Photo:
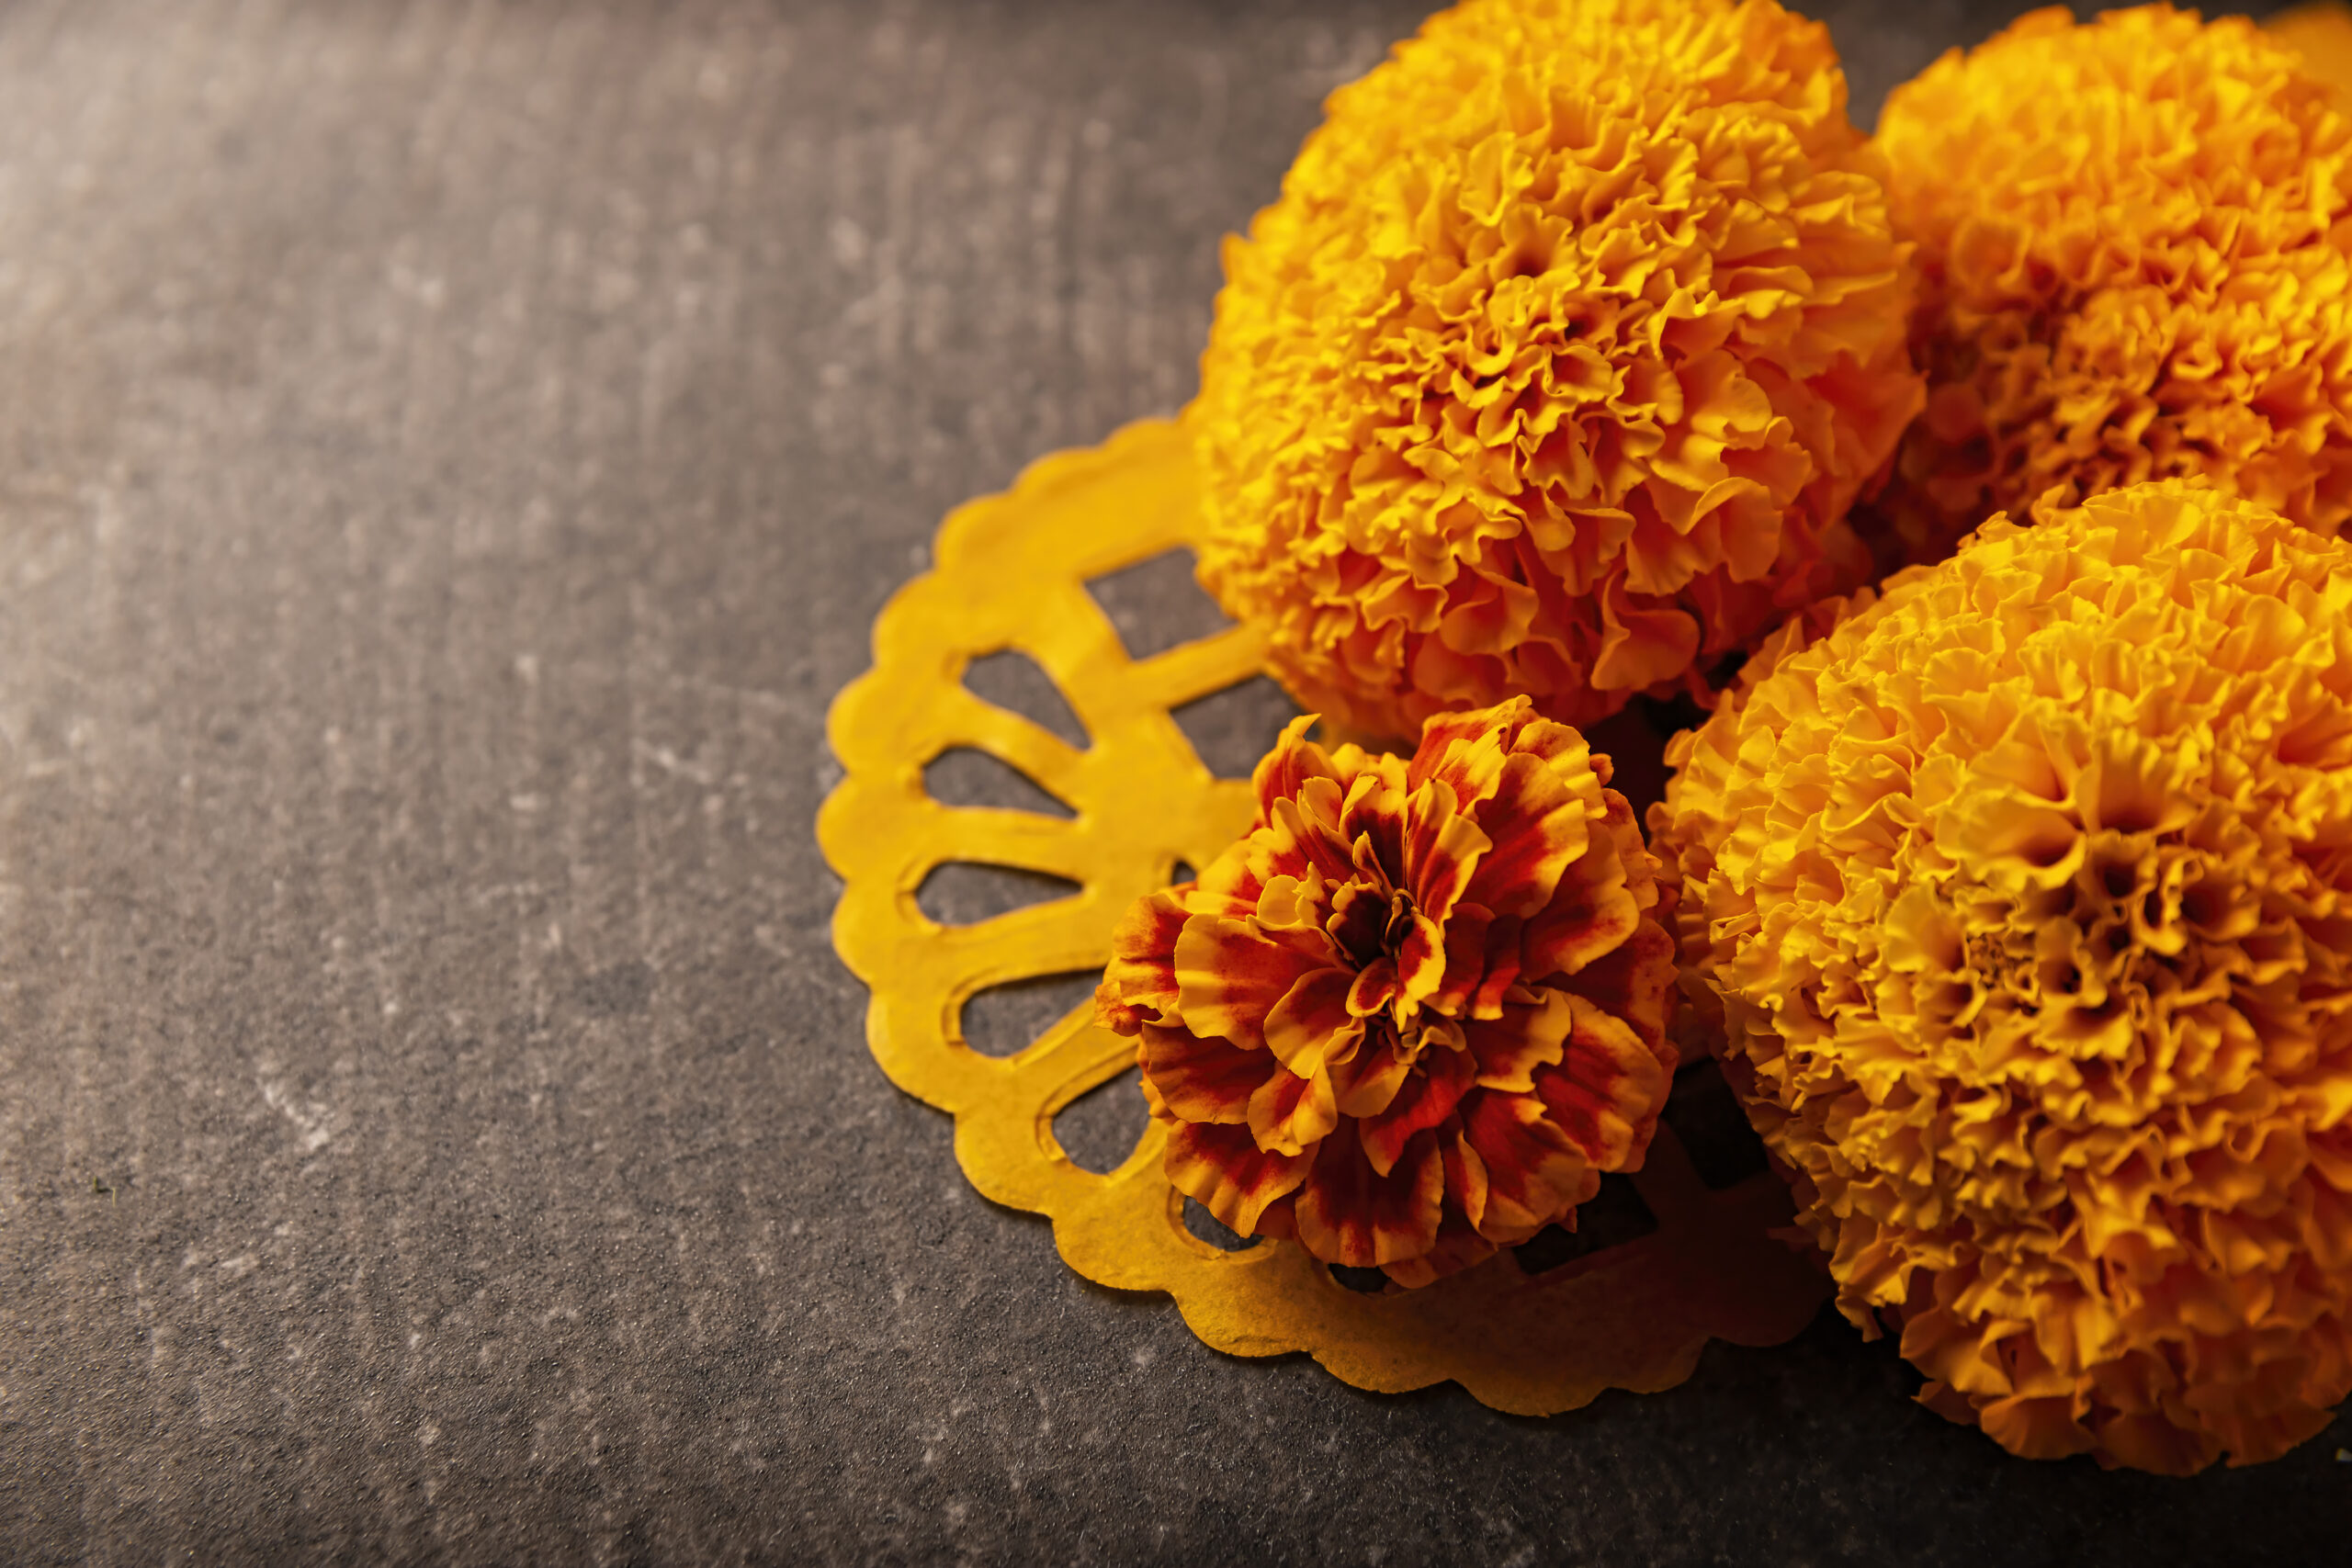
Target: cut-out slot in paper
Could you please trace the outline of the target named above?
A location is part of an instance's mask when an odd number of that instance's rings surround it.
[[[1066,818],[1075,815],[1071,808],[1014,767],[977,748],[958,747],[947,750],[924,768],[924,786],[933,798],[946,806],[1017,810]]]
[[[1332,1280],[1348,1291],[1367,1295],[1378,1295],[1389,1290],[1391,1283],[1386,1274],[1379,1268],[1330,1264],[1326,1267]]]
[[[1055,1139],[1070,1160],[1082,1170],[1103,1175],[1114,1170],[1136,1152],[1149,1123],[1149,1112],[1139,1083],[1139,1069],[1131,1066],[1108,1082],[1092,1089],[1060,1111],[1051,1122]]]
[[[1231,628],[1232,623],[1196,581],[1194,554],[1188,547],[1166,551],[1140,563],[1088,581],[1084,587],[1110,619],[1130,658],[1139,660]]]
[[[1663,759],[1663,744],[1672,732],[1658,730],[1649,707],[1638,703],[1581,731],[1593,751],[1611,757],[1612,768],[1611,785],[1625,796],[1637,822],[1645,820],[1649,807],[1662,799],[1670,773]]]
[[[1630,1178],[1606,1174],[1594,1196],[1577,1207],[1574,1230],[1560,1224],[1551,1225],[1511,1251],[1516,1264],[1526,1274],[1541,1275],[1591,1255],[1635,1241],[1657,1231],[1657,1224]]]
[[[963,685],[982,700],[1028,719],[1072,747],[1085,749],[1091,743],[1088,731],[1051,677],[1029,656],[1016,649],[999,649],[970,659],[965,671]]]
[[[1262,1237],[1242,1236],[1217,1220],[1206,1207],[1189,1196],[1182,1200],[1182,1224],[1185,1230],[1194,1237],[1223,1252],[1239,1252],[1262,1245]]]
[[[944,926],[974,926],[1007,913],[1071,897],[1080,891],[1080,884],[1063,876],[1012,866],[958,861],[939,864],[924,878],[917,893],[917,905],[922,913]]]
[[[1712,1190],[1725,1190],[1767,1171],[1770,1160],[1763,1143],[1713,1061],[1703,1060],[1685,1066],[1677,1076],[1660,1118],[1679,1139],[1697,1175]]]
[[[1010,1056],[1031,1044],[1051,1026],[1081,1007],[1091,1008],[1092,996],[1102,976],[1100,966],[1006,982],[979,990],[962,1004],[959,1025],[966,1043],[974,1050],[990,1057]]]
[[[1171,714],[1203,763],[1217,778],[1246,780],[1300,710],[1274,681],[1261,675],[1178,706]]]
[[[1010,981],[1100,969],[1125,908],[1184,866],[1205,866],[1248,826],[1255,807],[1246,776],[1292,710],[1261,672],[1258,634],[1241,626],[1135,659],[1087,587],[1197,539],[1190,443],[1175,424],[1133,425],[1099,449],[1048,457],[1025,473],[1013,492],[963,506],[941,528],[933,571],[900,589],[875,625],[876,667],[836,699],[828,733],[846,775],[820,814],[819,840],[844,886],[833,929],[842,961],[872,988],[866,1039],[876,1061],[899,1086],[956,1116],[955,1154],[977,1189],[996,1202],[1050,1215],[1061,1257],[1085,1278],[1118,1290],[1167,1292],[1204,1343],[1240,1356],[1306,1351],[1345,1382],[1396,1392],[1453,1379],[1495,1408],[1536,1415],[1581,1406],[1604,1389],[1662,1390],[1688,1377],[1711,1337],[1750,1345],[1780,1343],[1804,1328],[1826,1293],[1820,1271],[1771,1236],[1791,1219],[1786,1190],[1769,1173],[1711,1191],[1667,1123],[1631,1183],[1656,1230],[1532,1275],[1521,1261],[1499,1257],[1418,1290],[1351,1291],[1293,1241],[1267,1240],[1230,1251],[1166,1179],[1163,1130],[1129,1120],[1085,1157],[1116,1162],[1098,1173],[1064,1156],[1065,1139],[1089,1146],[1095,1110],[1139,1116],[1135,1043],[1100,1028],[1084,1007],[1038,1007],[985,1051],[960,1045]],[[954,746],[978,746],[1007,761],[1075,810],[1074,818],[944,807],[925,793],[921,764]],[[933,923],[910,897],[956,865],[1024,865],[1070,879],[970,923]],[[1051,682],[1091,747],[1011,716],[1035,711],[986,671],[1023,667]],[[1242,688],[1237,716],[1199,701]],[[969,917],[975,907],[942,897],[940,910]],[[1603,1210],[1593,1210],[1585,1243],[1600,1236]]]

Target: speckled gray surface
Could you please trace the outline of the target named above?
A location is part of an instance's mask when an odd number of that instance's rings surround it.
[[[827,699],[866,663],[866,626],[952,503],[1189,394],[1223,232],[1269,197],[1320,95],[1416,20],[1412,0],[878,0],[589,6],[94,0],[0,11],[0,1559],[8,1562],[2074,1562],[2325,1561],[2352,1514],[2340,1427],[2270,1467],[2179,1483],[2016,1461],[1908,1404],[1905,1369],[1829,1319],[1778,1351],[1711,1350],[1687,1386],[1544,1422],[1500,1418],[1453,1390],[1373,1398],[1298,1360],[1248,1364],[1201,1348],[1165,1303],[1092,1290],[1059,1266],[1044,1224],[976,1200],[953,1168],[945,1120],[889,1089],[861,1047],[862,992],[829,952],[833,885],[812,846]],[[2004,9],[1998,2],[1835,6],[1860,102]],[[1242,703],[1212,743],[1246,751],[1268,705]]]

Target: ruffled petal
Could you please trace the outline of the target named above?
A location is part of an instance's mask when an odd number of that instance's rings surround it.
[[[1221,1036],[1238,1045],[1261,1048],[1266,1043],[1262,1028],[1270,1011],[1304,976],[1330,967],[1330,955],[1301,939],[1283,941],[1270,937],[1249,921],[1195,917],[1189,919],[1177,939],[1172,963],[1179,987],[1177,1009],[1188,1028],[1199,1034]],[[1313,934],[1328,949],[1328,938]]]
[[[1587,851],[1589,838],[1587,809],[1542,758],[1521,754],[1507,759],[1497,783],[1494,798],[1483,805],[1477,820],[1493,845],[1480,859],[1463,897],[1500,915],[1532,918],[1551,902],[1563,873]]]
[[[1420,1051],[1417,1069],[1408,1075],[1385,1109],[1363,1119],[1359,1131],[1363,1152],[1377,1175],[1387,1177],[1410,1140],[1423,1130],[1434,1127],[1450,1116],[1473,1082],[1476,1068],[1468,1052],[1440,1047]]]
[[[1444,780],[1434,780],[1413,792],[1407,802],[1403,855],[1403,884],[1421,916],[1433,922],[1445,922],[1491,841],[1476,821],[1456,811],[1453,792]]]
[[[1468,1054],[1475,1062],[1476,1081],[1480,1088],[1522,1093],[1532,1089],[1535,1069],[1560,1062],[1571,1029],[1573,1014],[1570,998],[1561,991],[1545,989],[1532,993],[1534,1000],[1506,1003],[1498,1019],[1466,1022],[1463,1027]]]
[[[1176,1010],[1180,995],[1173,962],[1174,948],[1187,918],[1182,897],[1175,889],[1167,889],[1147,896],[1132,904],[1113,931],[1113,955],[1096,994],[1097,1019],[1105,1026],[1125,1034],[1134,1034],[1147,1015],[1161,1015]]]
[[[1463,1017],[1472,1013],[1472,1002],[1487,975],[1486,942],[1493,921],[1489,911],[1476,904],[1458,904],[1443,928],[1443,965],[1437,987],[1426,999],[1430,1009],[1450,1017]]]
[[[1172,1185],[1204,1206],[1218,1221],[1242,1236],[1257,1234],[1261,1214],[1271,1204],[1288,1196],[1306,1179],[1313,1163],[1311,1156],[1272,1154],[1260,1148],[1246,1127],[1181,1122],[1170,1128],[1165,1164]]]
[[[1331,760],[1323,748],[1306,738],[1317,722],[1317,715],[1302,715],[1288,723],[1273,746],[1252,772],[1252,787],[1259,804],[1259,822],[1262,827],[1276,820],[1278,802],[1295,801],[1309,779],[1340,780]]]
[[[1644,920],[1620,948],[1579,968],[1572,978],[1554,983],[1593,1004],[1597,1010],[1623,1022],[1671,1073],[1677,1063],[1676,1052],[1666,1037],[1675,975],[1675,939],[1653,920]]]
[[[1669,1069],[1630,1027],[1579,997],[1567,996],[1574,1021],[1564,1055],[1556,1066],[1543,1067],[1534,1074],[1534,1090],[1555,1123],[1596,1170],[1613,1171],[1637,1168],[1671,1082]]]
[[[1265,1015],[1261,1028],[1265,1046],[1292,1073],[1306,1076],[1321,1071],[1328,1064],[1351,1056],[1363,1032],[1364,1023],[1350,1008],[1351,992],[1357,977],[1342,968],[1315,968],[1302,975]]]
[[[1340,1114],[1360,1119],[1374,1116],[1387,1109],[1412,1073],[1419,1055],[1402,1050],[1393,1032],[1385,1029],[1371,1037],[1351,1061],[1334,1070],[1334,1083]]]
[[[1522,941],[1521,973],[1532,977],[1575,975],[1586,965],[1623,947],[1641,927],[1644,916],[1612,834],[1594,834],[1589,850],[1558,881],[1546,906],[1529,917]],[[1622,796],[1609,795],[1623,809]]]
[[[1483,1164],[1487,1185],[1478,1221],[1479,1233],[1505,1246],[1526,1240],[1598,1190],[1598,1175],[1578,1147],[1546,1116],[1544,1106],[1534,1097],[1474,1089],[1459,1106],[1464,1141]]]
[[[1272,1154],[1295,1155],[1311,1149],[1339,1123],[1334,1089],[1329,1073],[1319,1070],[1304,1077],[1286,1070],[1274,1073],[1260,1087],[1248,1104],[1248,1125],[1258,1146]]]
[[[1450,1204],[1444,1210],[1436,1239],[1429,1252],[1413,1258],[1385,1265],[1384,1270],[1391,1280],[1407,1289],[1419,1288],[1490,1258],[1497,1250],[1496,1245],[1481,1235],[1459,1211]]]
[[[1279,1071],[1278,1064],[1266,1052],[1238,1048],[1219,1038],[1203,1039],[1180,1027],[1143,1024],[1137,1052],[1146,1084],[1169,1113],[1188,1122],[1227,1124],[1247,1123],[1250,1100],[1266,1080]]]
[[[1408,1147],[1385,1175],[1376,1174],[1358,1144],[1355,1122],[1346,1122],[1315,1151],[1313,1172],[1299,1190],[1293,1210],[1298,1239],[1317,1258],[1355,1267],[1373,1267],[1425,1256],[1436,1242],[1443,1187],[1443,1167],[1433,1134],[1424,1133]]]

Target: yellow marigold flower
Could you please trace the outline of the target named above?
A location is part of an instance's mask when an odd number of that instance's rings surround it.
[[[1913,558],[1934,558],[1992,511],[2072,504],[2100,491],[2153,479],[2197,475],[2331,536],[2352,515],[2352,129],[2335,93],[2303,69],[2296,50],[2239,17],[2214,22],[2154,5],[2077,24],[2064,9],[2037,11],[1965,57],[1955,50],[1889,97],[1877,136],[1898,231],[1917,243],[1923,288],[1912,343],[1930,382],[1927,411],[1905,443],[1884,509]]]
[[[1679,773],[1651,824],[1679,893],[1686,986],[1723,1009],[1724,1067],[1796,1189],[1802,1220],[1827,1256],[1849,1319],[1900,1323],[1902,1352],[1930,1377],[1924,1401],[2032,1458],[2090,1451],[2102,1462],[2173,1472],[2270,1458],[2321,1429],[2352,1384],[2352,543],[2324,539],[2253,503],[2174,479],[2110,492],[2026,529],[1996,517],[1951,560],[1906,571],[1818,639],[1792,626],[1701,730],[1674,743]]]
[[[1136,1038],[1148,1100],[1170,1134],[1166,1159],[1171,1181],[1238,1234],[1290,1235],[1326,1262],[1382,1269],[1399,1284],[1420,1285],[1572,1217],[1606,1172],[1637,1168],[1645,1154],[1676,1065],[1663,1034],[1673,942],[1655,919],[1655,866],[1609,767],[1574,729],[1536,717],[1523,697],[1487,711],[1433,719],[1410,761],[1344,745],[1327,754],[1295,721],[1254,776],[1261,807],[1255,828],[1193,882],[1139,899],[1120,926],[1096,1005],[1103,1024]]]
[[[1707,690],[1703,673],[1797,606],[1864,580],[1867,555],[1842,520],[1857,491],[1882,468],[1922,396],[1903,337],[1913,288],[1825,28],[1758,0],[1474,0],[1434,17],[1377,70],[1334,95],[1272,205],[1224,253],[1227,274],[1193,413],[1210,531],[1200,576],[1231,614],[1267,630],[1272,669],[1302,701],[1361,732],[1409,736],[1428,716],[1527,693],[1549,717],[1587,725],[1644,691]]]

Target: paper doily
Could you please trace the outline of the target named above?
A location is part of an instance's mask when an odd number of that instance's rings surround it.
[[[1172,422],[1130,425],[1097,449],[1050,456],[1025,471],[1012,492],[960,507],[940,527],[933,570],[900,590],[875,623],[875,669],[842,691],[830,713],[830,741],[846,773],[818,818],[820,847],[845,884],[832,929],[842,962],[872,988],[867,1032],[873,1055],[898,1086],[956,1117],[956,1154],[974,1187],[997,1202],[1050,1216],[1061,1255],[1077,1272],[1106,1287],[1167,1292],[1204,1343],[1241,1356],[1305,1351],[1351,1385],[1396,1393],[1453,1379],[1494,1408],[1532,1416],[1579,1407],[1607,1387],[1655,1392],[1686,1379],[1708,1338],[1775,1345],[1804,1328],[1826,1293],[1820,1274],[1767,1234],[1789,1220],[1786,1193],[1768,1171],[1711,1190],[1669,1126],[1662,1125],[1634,1186],[1656,1229],[1535,1273],[1522,1248],[1419,1291],[1364,1293],[1286,1241],[1227,1252],[1193,1234],[1160,1164],[1164,1135],[1153,1126],[1118,1168],[1099,1176],[1072,1163],[1053,1132],[1057,1113],[1134,1064],[1134,1047],[1077,1008],[1011,1057],[981,1055],[964,1040],[964,1004],[986,987],[1102,964],[1114,922],[1135,897],[1169,883],[1179,862],[1204,866],[1249,824],[1252,803],[1247,782],[1212,777],[1170,711],[1259,672],[1258,643],[1239,627],[1134,660],[1086,583],[1189,543],[1197,525],[1189,443]],[[958,927],[925,916],[916,896],[934,868],[957,861],[1047,874],[1079,885],[1077,893]],[[972,660],[1011,649],[1033,659],[1063,694],[1091,742],[1076,748],[1032,720],[980,699],[963,682]],[[1075,815],[941,805],[926,791],[925,766],[954,748],[977,749],[1018,770]]]

